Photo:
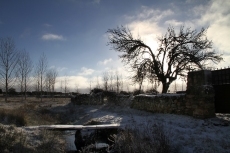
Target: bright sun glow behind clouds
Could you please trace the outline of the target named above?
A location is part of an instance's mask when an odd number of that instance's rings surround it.
[[[160,9],[155,10],[154,8],[144,7],[144,5],[141,9],[141,12],[139,12],[135,15],[137,16],[126,16],[127,19],[130,20],[128,24],[127,25],[128,27],[131,31],[135,38],[138,37],[140,37],[142,41],[148,45],[152,50],[154,52],[156,51],[158,47],[158,43],[157,38],[162,36],[162,33],[163,29],[158,25],[160,21],[166,17],[170,16],[174,14],[170,9],[164,11],[158,10]]]
[[[213,46],[216,51],[221,54],[223,54],[224,61],[218,64],[218,68],[229,66],[230,56],[230,45],[229,41],[230,35],[230,1],[224,0],[219,1],[211,0],[208,5],[202,5],[193,9],[193,12],[196,12],[196,14],[201,14],[200,17],[196,18],[193,22],[195,24],[202,26],[208,26],[207,37],[213,41]]]

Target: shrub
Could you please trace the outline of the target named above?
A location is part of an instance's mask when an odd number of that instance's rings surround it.
[[[19,131],[13,126],[4,126],[0,124],[0,153],[11,153],[9,152],[16,153],[22,153],[26,152],[35,153],[43,153],[52,152],[61,153],[65,152],[65,143],[59,133],[60,132],[47,131],[45,130],[40,132],[38,136],[37,137],[36,144],[27,143],[26,141],[27,139],[26,135],[21,132],[17,132]],[[30,142],[34,142],[34,139],[33,141]]]
[[[130,95],[130,93],[125,91],[120,91],[120,94],[123,95]]]
[[[65,150],[65,142],[60,139],[62,139],[60,133],[61,132],[57,132],[44,130],[42,131],[41,132],[39,138],[40,136],[40,141],[41,143],[37,146],[36,147],[34,152],[37,153],[41,153],[54,152],[58,153],[66,151]]]
[[[26,144],[26,139],[24,135],[20,132],[18,132],[16,131],[14,126],[4,126],[0,124],[0,153],[7,152],[26,152],[26,148],[24,147]]]
[[[153,125],[144,127],[140,127],[143,129],[133,128],[135,129],[127,128],[123,131],[122,131],[117,135],[113,135],[113,140],[114,144],[112,150],[119,153],[128,152],[137,153],[142,152],[161,153],[167,153],[176,152],[174,148],[175,147],[172,147],[169,140],[169,136],[167,136],[162,125],[159,125],[155,124]]]
[[[136,95],[143,94],[145,92],[143,90],[135,89],[133,92],[134,97]]]
[[[17,126],[24,126],[26,125],[25,112],[21,109],[17,109],[11,110],[1,109],[0,112],[0,122],[7,124],[13,124]]]
[[[159,92],[157,90],[153,89],[148,89],[148,91],[147,89],[145,93],[150,94],[158,94]]]
[[[96,94],[104,91],[104,90],[99,88],[95,88],[91,90],[90,93],[91,94]]]

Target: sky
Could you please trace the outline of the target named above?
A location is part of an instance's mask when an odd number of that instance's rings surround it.
[[[88,88],[90,81],[94,87],[97,81],[101,81],[102,76],[105,71],[117,71],[121,74],[123,79],[126,79],[128,75],[127,69],[118,57],[119,53],[113,50],[107,45],[108,37],[107,30],[115,28],[122,25],[129,28],[135,37],[139,35],[146,44],[150,46],[153,50],[157,48],[157,37],[164,35],[169,25],[173,26],[177,29],[182,25],[199,31],[202,27],[208,28],[207,35],[208,39],[213,41],[213,47],[217,53],[223,54],[224,61],[216,65],[209,65],[218,68],[222,68],[230,66],[230,0],[173,0],[112,0],[0,0],[0,38],[11,37],[14,39],[17,49],[21,50],[25,49],[29,54],[35,66],[40,56],[44,53],[48,59],[48,68],[56,68],[58,72],[58,81],[56,87],[60,87],[61,80],[68,78],[68,86],[73,89],[76,88]],[[128,78],[125,83],[130,84]]]

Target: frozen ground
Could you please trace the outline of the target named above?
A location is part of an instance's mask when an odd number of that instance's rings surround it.
[[[206,153],[230,153],[230,114],[216,114],[217,117],[209,119],[196,119],[188,116],[169,114],[156,114],[148,112],[140,111],[129,108],[114,106],[75,106],[75,109],[78,114],[72,114],[78,116],[80,115],[79,119],[75,120],[72,124],[82,124],[90,120],[100,121],[106,123],[120,123],[121,127],[125,128],[126,127],[143,129],[147,126],[158,124],[162,126],[170,139],[172,144],[173,145],[179,148],[180,152],[193,153],[193,152]]]
[[[160,114],[141,111],[132,109],[128,107],[122,107],[113,105],[93,106],[88,106],[82,105],[80,106],[69,103],[69,104],[62,106],[51,106],[51,111],[65,115],[67,119],[71,121],[70,125],[71,124],[79,125],[83,124],[92,120],[107,123],[119,123],[122,128],[128,127],[133,128],[144,129],[148,126],[151,126],[155,124],[162,126],[162,127],[169,138],[172,145],[178,148],[180,152],[193,153],[230,153],[230,114],[216,114],[216,118],[206,119],[196,119],[188,116],[171,114]],[[68,141],[72,141],[72,147],[75,148],[73,145],[74,137],[74,132],[70,132],[68,136],[67,135]],[[28,135],[34,132],[32,131],[27,131]]]

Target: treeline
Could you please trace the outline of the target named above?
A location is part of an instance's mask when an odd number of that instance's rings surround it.
[[[38,61],[34,64],[31,59],[29,53],[25,50],[19,50],[17,49],[13,39],[10,37],[0,38],[0,78],[1,88],[4,92],[5,101],[7,102],[7,97],[8,99],[9,94],[16,93],[18,92],[14,91],[16,85],[20,89],[19,93],[26,99],[27,95],[34,92],[28,92],[31,91],[31,87],[34,87],[36,94],[40,94],[41,101],[45,90],[48,93],[54,93],[55,86],[56,80],[58,74],[56,69],[52,68],[48,70],[48,61],[44,53],[40,57]]]

